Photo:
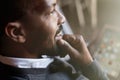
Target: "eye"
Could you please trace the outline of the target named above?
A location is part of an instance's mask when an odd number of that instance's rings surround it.
[[[54,8],[50,13],[50,15],[53,15],[56,11]]]

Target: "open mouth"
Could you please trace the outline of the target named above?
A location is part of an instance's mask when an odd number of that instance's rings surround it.
[[[64,27],[60,26],[55,35],[55,39],[57,40],[62,38],[63,34],[62,32],[63,28]]]

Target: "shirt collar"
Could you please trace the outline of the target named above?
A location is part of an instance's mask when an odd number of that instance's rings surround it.
[[[54,59],[52,58],[46,58],[48,57],[44,58],[37,59],[27,58],[19,58],[9,57],[1,56],[0,54],[0,62],[4,63],[5,64],[9,65],[20,68],[47,68],[48,65],[52,62],[53,62]]]

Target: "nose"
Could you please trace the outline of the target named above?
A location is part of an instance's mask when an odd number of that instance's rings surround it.
[[[65,21],[66,20],[64,15],[59,11],[58,12],[58,25],[60,25],[64,23]]]

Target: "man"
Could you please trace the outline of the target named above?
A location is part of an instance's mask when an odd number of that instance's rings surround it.
[[[83,75],[85,76],[84,79],[85,80],[85,77],[91,80],[108,80],[106,76],[96,62],[91,56],[88,50],[84,41],[83,37],[78,35],[74,36],[75,35],[66,35],[68,34],[61,36],[60,33],[61,28],[60,26],[65,20],[64,16],[58,11],[56,7],[57,1],[55,0],[1,0],[0,3],[0,11],[1,9],[0,18],[0,79],[3,80],[83,80],[80,76]],[[61,51],[67,53],[68,53],[71,58],[70,62],[65,61],[60,58],[59,58],[55,56],[59,56],[63,53],[61,53],[57,51]],[[49,57],[44,57],[43,55],[47,55]]]

